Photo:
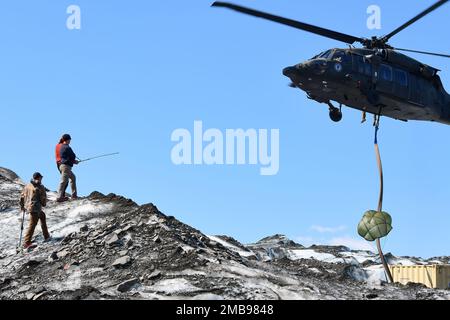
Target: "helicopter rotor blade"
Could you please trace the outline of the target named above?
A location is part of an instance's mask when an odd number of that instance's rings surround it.
[[[411,52],[416,53],[428,55],[438,56],[441,57],[450,58],[450,55],[446,54],[434,53],[430,52],[420,51],[408,49],[398,48],[394,48],[394,50],[401,51]]]
[[[212,7],[221,7],[226,8],[240,12],[252,16],[261,18],[285,25],[298,29],[302,30],[316,34],[339,41],[350,44],[357,42],[364,43],[365,39],[349,35],[331,30],[308,24],[263,12],[233,4],[231,3],[217,1],[212,4]]]
[[[392,37],[417,21],[430,13],[438,8],[444,4],[448,2],[448,0],[440,0],[433,5],[407,22],[396,29],[382,38],[382,39],[385,43]]]

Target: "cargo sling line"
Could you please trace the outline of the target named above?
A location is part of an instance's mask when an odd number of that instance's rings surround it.
[[[384,188],[383,179],[383,174],[382,163],[378,143],[378,134],[381,114],[377,114],[379,115],[375,115],[375,119],[374,123],[375,131],[374,143],[377,162],[380,180],[380,187],[378,205],[377,209],[380,214],[382,212],[383,194],[383,186]],[[393,283],[393,279],[388,265],[386,261],[381,248],[380,239],[377,237],[376,241],[378,252],[382,263],[385,270],[386,275],[389,282]]]

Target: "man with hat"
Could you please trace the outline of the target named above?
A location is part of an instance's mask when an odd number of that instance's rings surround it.
[[[40,221],[42,231],[44,237],[44,241],[48,241],[50,238],[46,223],[46,218],[45,214],[41,209],[46,206],[47,201],[46,190],[42,183],[43,176],[37,171],[28,185],[25,186],[21,194],[20,203],[20,207],[22,211],[27,211],[30,216],[28,229],[27,229],[24,240],[24,249],[28,249],[32,244],[31,240],[33,236],[36,225]]]
[[[56,147],[55,154],[56,152],[56,160],[58,169],[61,174],[61,180],[58,191],[58,195],[57,202],[63,202],[69,199],[64,195],[70,179],[72,195],[71,196],[72,200],[77,199],[77,195],[76,178],[72,170],[74,164],[78,164],[80,162],[76,158],[75,154],[69,145],[70,145],[71,141],[71,136],[68,134],[64,134],[61,138],[59,143]]]

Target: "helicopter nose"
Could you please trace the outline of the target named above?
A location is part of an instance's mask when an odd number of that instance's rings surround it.
[[[297,69],[296,68],[291,66],[292,67],[287,67],[283,69],[283,75],[287,76],[285,77],[290,77],[296,74],[297,73]]]
[[[302,81],[302,79],[306,77],[307,72],[307,68],[302,64],[301,64],[293,66],[287,67],[283,69],[283,75],[284,75],[290,79],[293,83],[297,83]]]
[[[290,78],[295,77],[300,77],[305,76],[305,75],[308,71],[308,66],[304,64],[297,64],[297,65],[284,68],[283,70],[283,74],[288,77]]]

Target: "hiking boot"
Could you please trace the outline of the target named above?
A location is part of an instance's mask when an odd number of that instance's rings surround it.
[[[71,200],[76,200],[80,198],[76,195],[78,194],[74,194],[71,196]]]
[[[43,242],[45,243],[51,241],[52,239],[52,237],[51,236],[47,236],[49,237],[45,238]]]
[[[63,197],[62,198],[58,198],[57,197],[56,202],[60,203],[63,202],[70,200],[69,199],[68,197]]]
[[[23,245],[23,249],[28,249],[33,246],[33,243],[31,242],[27,242]]]

